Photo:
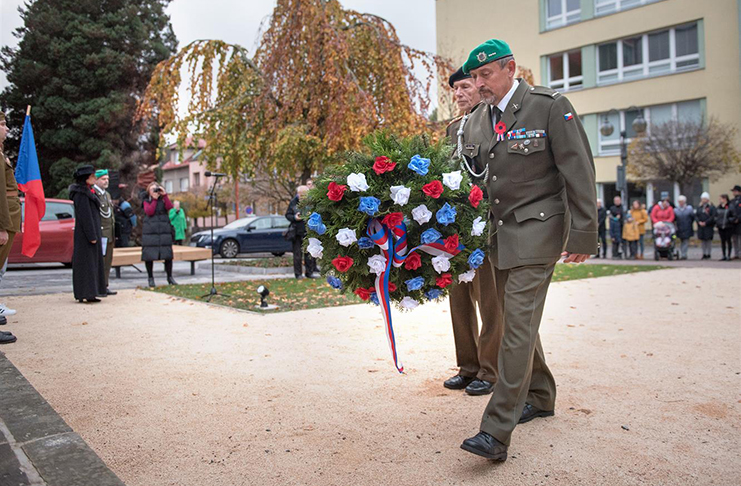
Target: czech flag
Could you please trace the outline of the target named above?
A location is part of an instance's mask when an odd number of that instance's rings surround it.
[[[45,197],[35,145],[33,132],[29,113],[25,118],[18,159],[15,171],[15,176],[20,190],[25,193],[25,211],[23,217],[23,232],[22,254],[30,258],[34,256],[41,243],[39,223],[45,214]]]

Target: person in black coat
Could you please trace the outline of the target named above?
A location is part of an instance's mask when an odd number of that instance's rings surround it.
[[[142,240],[142,259],[145,263],[148,275],[148,283],[150,287],[154,287],[153,265],[154,261],[164,260],[168,283],[172,285],[178,285],[172,276],[172,270],[174,231],[169,218],[169,211],[173,206],[167,194],[159,184],[152,182],[147,189],[147,196],[143,202],[144,211],[146,216],[143,223]]]
[[[695,219],[697,222],[697,234],[698,238],[701,242],[703,253],[703,260],[711,258],[712,244],[716,219],[716,207],[710,201],[709,193],[703,192],[701,196],[701,202],[695,211]]]
[[[73,259],[72,260],[74,297],[80,302],[101,302],[97,297],[106,295],[100,214],[100,203],[93,191],[92,186],[95,181],[94,168],[90,165],[84,165],[76,170],[74,175],[75,183],[70,186],[69,193],[74,204],[75,218]]]
[[[721,242],[723,256],[719,261],[727,261],[732,259],[732,238],[734,230],[733,220],[735,216],[732,208],[730,204],[730,200],[728,194],[722,194],[720,197],[719,204],[716,209],[716,224]]]
[[[622,259],[621,246],[625,244],[622,238],[623,218],[623,210],[621,196],[615,196],[613,206],[611,206],[609,210],[610,224],[610,232],[612,243],[612,259]]]
[[[306,224],[305,219],[298,209],[299,200],[304,197],[309,190],[307,185],[297,187],[297,195],[291,201],[285,215],[286,219],[290,220],[289,234],[293,247],[294,272],[296,280],[302,278],[302,252],[304,258],[305,275],[309,278],[314,278],[314,273],[316,269],[316,262],[310,254],[302,251],[302,243],[306,233]]]
[[[596,258],[600,258],[600,247],[602,251],[602,258],[606,258],[607,250],[607,243],[606,236],[607,226],[606,228],[607,211],[604,207],[601,199],[597,199],[598,225],[598,234],[600,246],[596,255]]]
[[[734,197],[729,204],[732,216],[732,222],[734,230],[732,235],[734,250],[734,255],[733,259],[737,260],[741,258],[741,185],[735,185],[732,189]]]

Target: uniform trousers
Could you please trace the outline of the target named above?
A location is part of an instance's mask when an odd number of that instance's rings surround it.
[[[113,250],[115,243],[115,239],[114,232],[111,230],[108,235],[102,235],[107,238],[106,249],[104,256],[104,270],[105,288],[108,289],[110,270],[111,270],[113,255]]]
[[[499,351],[504,330],[501,311],[496,294],[496,286],[492,269],[489,259],[485,258],[481,266],[477,270],[473,282],[455,284],[451,287],[449,299],[456,352],[457,364],[460,369],[459,374],[466,377],[474,377],[494,384],[498,378],[497,364]],[[477,303],[481,320],[481,329],[479,332],[479,322],[476,309]]]
[[[8,240],[6,244],[0,247],[0,267],[4,265],[7,261],[11,250],[13,245],[14,238],[16,233],[11,231],[7,231],[8,236]]]
[[[546,295],[556,264],[544,264],[518,267],[504,270],[494,268],[498,299],[503,309],[504,333],[498,359],[499,378],[494,387],[492,395],[483,415],[480,430],[488,433],[504,444],[509,446],[512,433],[521,416],[524,406],[528,403],[539,409],[549,411],[555,409],[556,387],[555,381],[547,366],[540,340],[539,331]]]

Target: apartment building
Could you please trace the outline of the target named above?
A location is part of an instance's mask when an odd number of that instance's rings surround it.
[[[438,53],[462,64],[470,50],[488,38],[502,38],[510,44],[519,65],[532,69],[536,83],[554,88],[568,96],[583,122],[595,158],[598,195],[607,201],[620,192],[616,190],[617,169],[620,164],[620,131],[625,130],[628,140],[635,135],[631,123],[640,113],[650,126],[672,120],[707,119],[711,116],[741,129],[741,34],[738,29],[741,18],[741,0],[526,0],[515,3],[503,0],[436,0]],[[667,181],[632,181],[628,178],[629,196],[651,204],[665,192],[676,197],[680,190]],[[701,180],[684,190],[691,202],[698,202],[701,191],[708,190],[714,202],[734,185],[741,183],[741,174],[726,174],[717,181]],[[615,127],[612,135],[604,136],[599,129],[606,119]],[[741,147],[741,134],[735,145]]]

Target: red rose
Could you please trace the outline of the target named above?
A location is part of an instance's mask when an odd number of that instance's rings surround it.
[[[404,214],[400,212],[394,212],[396,213],[391,213],[387,215],[382,219],[381,223],[391,228],[396,226],[402,223],[404,218]]]
[[[371,287],[367,289],[363,288],[359,288],[354,291],[355,294],[365,301],[368,301],[372,293],[376,291],[374,287]]]
[[[391,283],[389,283],[389,293],[391,293],[397,290],[397,286],[395,284]]]
[[[483,193],[481,189],[477,185],[473,185],[470,192],[468,199],[471,204],[476,209],[483,198]]]
[[[331,261],[332,263],[339,272],[346,272],[353,264],[353,259],[345,256],[337,257]]]
[[[383,156],[378,156],[375,160],[373,167],[373,169],[378,176],[383,173],[392,171],[396,167],[396,163],[392,161],[387,157]]]
[[[404,263],[404,267],[408,270],[415,270],[421,267],[421,259],[420,254],[416,252],[407,256]]]
[[[444,240],[444,246],[446,250],[450,253],[452,253],[457,250],[457,249],[459,245],[459,237],[456,233]]]
[[[438,180],[434,180],[429,183],[424,185],[422,189],[425,194],[431,197],[436,199],[440,197],[443,191],[443,187],[442,183]]]
[[[437,286],[441,288],[445,288],[446,287],[452,283],[452,277],[450,273],[445,273],[436,278],[436,282]]]
[[[336,202],[341,200],[343,197],[345,192],[348,188],[346,185],[338,184],[335,182],[330,182],[328,189],[327,195],[328,199]]]

